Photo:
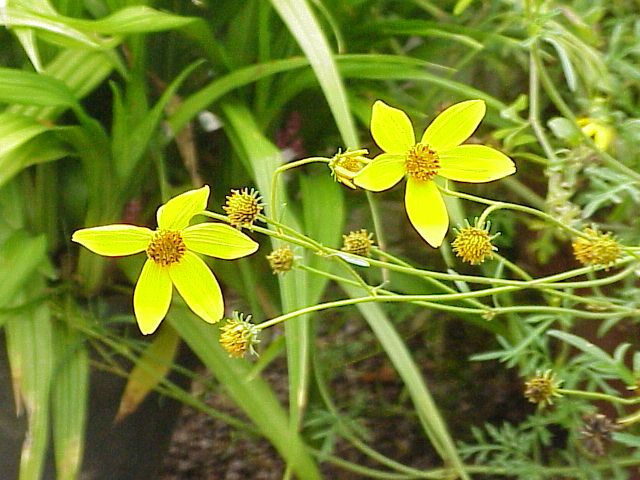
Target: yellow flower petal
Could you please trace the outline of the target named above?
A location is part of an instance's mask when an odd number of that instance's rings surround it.
[[[455,104],[445,110],[435,118],[425,131],[422,138],[421,143],[427,144],[437,151],[443,150],[459,145],[470,137],[477,128],[484,116],[486,111],[486,107],[484,101],[480,100],[470,100]]]
[[[384,152],[404,154],[411,147],[415,144],[415,136],[412,125],[409,118],[403,111],[390,106],[379,100],[374,103],[372,110],[371,123],[371,133],[376,143]]]
[[[461,145],[439,153],[440,167],[438,174],[446,178],[451,180],[476,183],[487,182],[502,178],[515,173],[515,166],[513,161],[507,156],[501,152],[490,147],[482,145]]]
[[[159,230],[181,230],[188,226],[189,222],[194,215],[206,209],[209,195],[209,187],[205,185],[202,188],[188,191],[173,198],[159,208],[157,212],[157,219]]]
[[[203,260],[194,253],[187,251],[179,263],[172,265],[169,269],[169,274],[179,293],[193,312],[209,323],[214,323],[220,320],[224,314],[224,306],[222,294],[216,279]]]
[[[154,233],[148,228],[122,224],[111,225],[84,229],[79,230],[73,233],[72,240],[82,245],[97,254],[107,256],[122,256],[138,253],[146,249]]]
[[[234,259],[246,256],[253,253],[257,250],[259,245],[246,235],[238,230],[228,225],[217,223],[201,223],[186,228],[182,233],[182,237],[188,249],[202,254],[224,259]]]
[[[166,315],[171,301],[172,291],[172,284],[167,269],[159,266],[151,260],[147,260],[144,265],[134,291],[134,311],[138,325],[142,333],[146,335],[154,332]]]
[[[382,154],[378,156],[357,175],[354,179],[354,183],[359,187],[376,192],[389,189],[401,180],[405,173],[405,159],[404,155],[390,154]]]
[[[407,213],[411,222],[420,235],[433,247],[436,248],[440,246],[447,232],[449,225],[448,214],[444,202],[435,182],[433,181],[418,181],[412,178],[408,178],[405,197],[405,205]]]

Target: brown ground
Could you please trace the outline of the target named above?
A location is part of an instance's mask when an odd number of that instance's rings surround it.
[[[320,352],[326,352],[323,362],[327,371],[335,372],[330,384],[333,399],[344,416],[352,420],[367,438],[368,445],[396,460],[417,468],[440,467],[440,463],[427,441],[412,408],[408,395],[385,355],[377,350],[377,343],[365,326],[350,321],[332,332],[324,332],[317,346]],[[469,439],[470,425],[481,425],[487,421],[517,420],[532,408],[522,399],[520,381],[498,364],[468,362],[469,354],[488,349],[493,342],[490,336],[458,321],[431,321],[406,322],[400,326],[415,359],[424,371],[428,384],[456,439]],[[241,479],[274,480],[283,478],[283,462],[267,441],[233,429],[225,424],[188,408],[183,408],[165,463],[162,480],[236,480]],[[344,459],[375,468],[383,469],[341,439],[325,435],[325,440],[336,438],[333,453]],[[265,375],[282,399],[286,397],[286,377],[283,363],[274,362]],[[225,412],[240,416],[235,408],[222,392],[205,392],[200,396],[210,405]],[[365,478],[324,462],[322,468],[325,478],[350,480]],[[319,402],[313,392],[308,416],[317,419]]]

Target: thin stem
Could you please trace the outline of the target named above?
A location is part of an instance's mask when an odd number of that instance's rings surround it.
[[[617,403],[627,405],[632,405],[640,403],[640,397],[626,398],[617,397],[615,396],[598,392],[592,392],[577,390],[557,388],[556,392],[563,395],[568,395],[576,397],[586,398],[596,400],[601,400],[606,401],[612,403]]]
[[[271,214],[273,218],[278,218],[277,193],[277,182],[280,174],[288,170],[312,163],[329,163],[329,159],[324,157],[310,157],[285,164],[275,169],[272,175],[271,184],[270,200]]]

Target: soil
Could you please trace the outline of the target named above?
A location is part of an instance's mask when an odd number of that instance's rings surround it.
[[[332,331],[322,331],[316,346],[325,372],[333,372],[329,382],[332,397],[340,412],[361,435],[369,446],[397,461],[421,469],[442,467],[441,462],[426,438],[416,417],[409,397],[395,371],[373,336],[363,323],[350,321],[335,327],[336,322],[326,323],[334,326]],[[443,318],[405,320],[398,327],[414,357],[422,369],[431,392],[456,440],[470,440],[470,426],[480,426],[486,422],[518,421],[534,409],[522,398],[522,382],[501,365],[488,362],[478,363],[467,360],[470,354],[488,350],[494,341],[492,336],[462,322]],[[180,415],[165,462],[162,480],[237,480],[241,479],[274,480],[283,478],[284,465],[277,453],[266,440],[236,430],[222,422],[186,407]],[[331,446],[331,453],[345,460],[384,471],[384,467],[374,462],[337,435],[333,435],[329,424],[314,447]],[[202,391],[202,385],[197,384],[192,387],[195,394],[212,407],[241,418],[241,414],[225,396],[223,391]],[[274,361],[264,374],[286,406],[287,379],[284,361]],[[321,465],[324,478],[352,480],[367,478],[324,461]],[[321,423],[326,409],[322,408],[317,391],[312,390],[307,418]],[[323,431],[316,422],[315,433],[320,435]]]

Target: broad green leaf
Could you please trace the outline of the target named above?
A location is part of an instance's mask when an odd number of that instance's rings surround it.
[[[89,390],[89,357],[84,336],[74,329],[72,321],[70,325],[60,323],[56,323],[53,331],[54,345],[54,355],[56,359],[56,365],[51,392],[52,400],[53,440],[57,476],[57,480],[74,480],[78,477],[84,450],[84,439],[87,414]],[[74,313],[68,307],[66,313],[68,320]]]
[[[24,410],[27,417],[27,433],[23,444],[18,480],[37,480],[41,477],[48,444],[49,430],[49,397],[53,364],[52,330],[49,310],[46,304],[41,303],[24,310],[7,320],[4,327],[6,334],[7,348],[17,409],[19,414]],[[32,282],[29,289],[22,290],[30,296],[43,295],[44,285],[41,279],[36,280],[32,277]],[[16,300],[26,302],[31,299],[22,293]]]
[[[42,266],[46,258],[46,240],[44,236],[32,237],[22,231],[17,231],[10,236],[0,248],[0,276],[3,280],[0,292],[0,308],[4,309],[17,306],[16,299],[21,291],[28,291],[32,290],[29,284],[38,268]]]
[[[41,106],[70,107],[77,104],[77,100],[69,88],[62,81],[45,74],[38,74],[20,70],[5,68],[0,68],[0,102],[5,103],[12,104],[16,103],[20,104]]]
[[[111,72],[118,63],[117,57],[113,53],[89,50],[67,49],[56,56],[50,63],[45,66],[46,74],[54,78],[56,82],[63,82],[68,90],[72,91],[74,97],[78,99],[82,98],[95,89]],[[10,108],[13,113],[19,113],[41,119],[54,119],[68,108],[67,104],[52,106],[38,106],[26,105],[15,105]]]
[[[9,28],[35,29],[47,34],[47,39],[54,43],[65,46],[81,46],[98,49],[102,47],[102,43],[96,35],[87,35],[83,32],[77,29],[70,27],[65,18],[59,15],[45,15],[34,11],[8,6],[1,18],[4,25]]]
[[[180,28],[198,20],[197,18],[185,17],[167,13],[145,6],[140,5],[127,7],[108,16],[97,20],[88,20],[65,17],[65,23],[88,32],[95,32],[105,34],[130,34],[137,33],[156,32]]]
[[[0,144],[0,157],[8,155],[17,148],[23,145],[36,136],[49,130],[48,127],[32,118],[16,114],[6,112],[0,114],[0,139],[3,141]]]
[[[16,174],[28,166],[51,161],[59,159],[68,155],[71,153],[70,149],[62,142],[54,132],[46,132],[14,150],[9,154],[0,157],[0,187],[13,177]]]
[[[306,234],[327,247],[337,248],[341,243],[345,218],[344,198],[340,185],[331,178],[326,165],[321,165],[324,175],[304,175],[300,177],[301,195],[304,225]],[[328,280],[324,277],[309,275],[307,297],[310,304],[317,303],[320,299]],[[326,264],[326,259],[314,255],[309,257],[308,262],[309,266],[318,268]]]
[[[6,27],[22,30],[32,29],[40,32],[42,38],[56,44],[69,47],[80,47],[97,49],[114,47],[119,43],[119,39],[100,38],[99,34],[108,35],[120,35],[161,31],[180,28],[193,22],[197,19],[178,16],[162,12],[146,6],[133,6],[122,9],[104,18],[96,20],[88,20],[63,16],[52,10],[46,11],[12,4],[6,7],[1,18]],[[31,51],[32,43],[25,46]]]
[[[0,114],[0,187],[21,170],[31,165],[57,159],[69,154],[70,150],[51,127],[48,127],[32,118],[17,114],[5,112]]]
[[[270,107],[279,112],[288,101],[298,93],[317,83],[317,79],[308,68],[309,64],[306,59],[297,57],[283,60],[276,60],[262,64],[253,65],[236,70],[214,81],[186,98],[169,118],[169,124],[173,132],[178,132],[201,112],[229,92],[255,82],[263,78],[280,73],[302,69],[304,70],[288,81],[286,87],[270,101]],[[462,98],[474,98],[483,99],[488,106],[500,111],[507,108],[506,104],[485,92],[462,83],[447,79],[427,71],[428,63],[420,60],[392,55],[340,55],[336,60],[341,73],[345,78],[368,79],[386,81],[394,79],[399,80],[410,79],[435,85],[458,95]]]
[[[13,29],[13,33],[17,36],[23,48],[27,54],[34,68],[38,72],[42,72],[43,70],[38,48],[36,36],[34,30],[29,28],[22,28],[18,27]]]

